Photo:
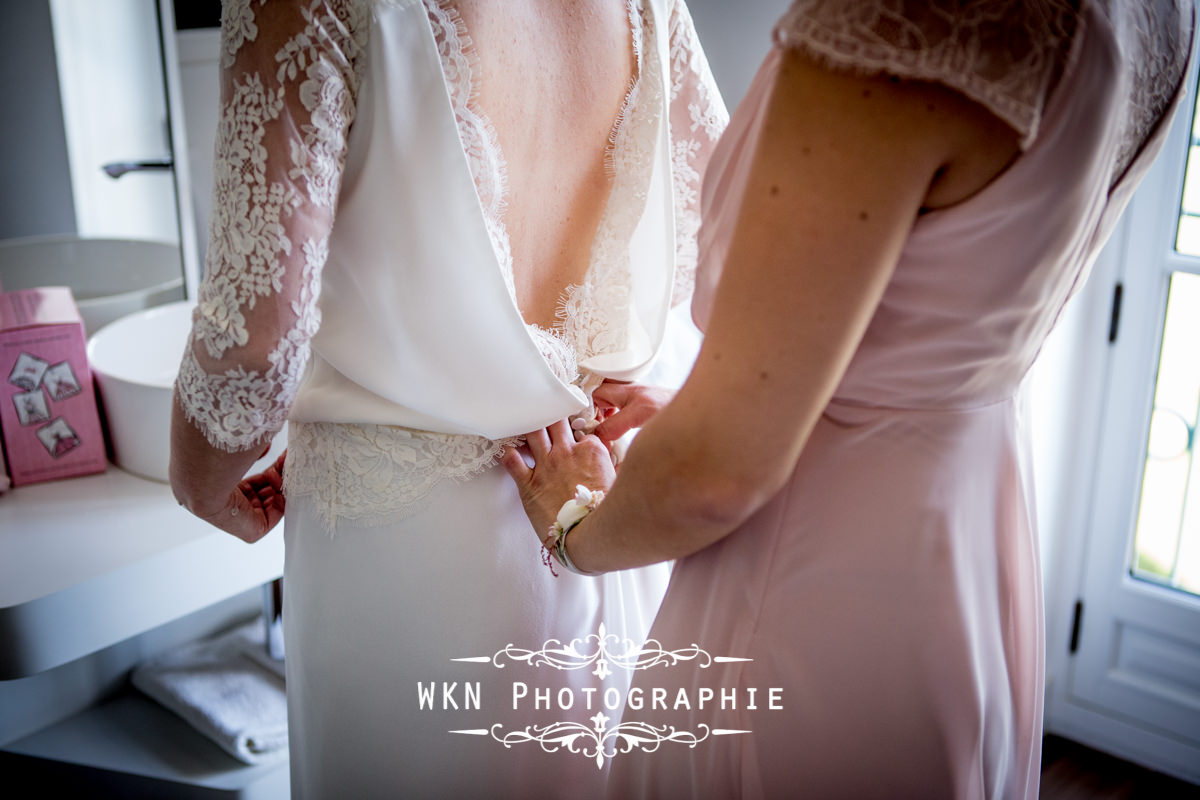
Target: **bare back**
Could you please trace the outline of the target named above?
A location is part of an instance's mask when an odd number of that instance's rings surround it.
[[[605,163],[610,137],[637,69],[628,8],[622,0],[503,0],[460,0],[455,4],[478,55],[478,109],[490,119],[507,166],[509,191],[504,221],[511,243],[516,300],[527,322],[550,328],[555,319],[558,302],[567,286],[581,282],[587,271],[593,238],[612,186]]]

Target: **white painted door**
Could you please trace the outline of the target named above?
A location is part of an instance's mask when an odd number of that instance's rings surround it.
[[[1200,124],[1194,124],[1196,73],[1192,70],[1187,110],[1176,120],[1165,151],[1129,207],[1120,278],[1114,289],[1113,340],[1083,576],[1070,643],[1072,655],[1067,672],[1066,702],[1073,727],[1095,745],[1200,783],[1200,442],[1196,441],[1200,405],[1200,145]]]

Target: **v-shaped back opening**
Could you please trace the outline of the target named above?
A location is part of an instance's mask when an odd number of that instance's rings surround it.
[[[602,170],[607,182],[594,223],[583,235],[591,236],[585,266],[558,288],[554,319],[531,318],[518,300],[517,277],[521,264],[515,261],[509,229],[510,189],[509,165],[496,128],[480,100],[481,65],[478,50],[453,0],[425,0],[460,138],[477,190],[480,210],[497,262],[515,308],[552,369],[566,382],[573,381],[577,360],[620,347],[629,312],[631,283],[628,267],[628,242],[639,217],[638,187],[644,187],[651,167],[647,140],[657,128],[658,114],[644,113],[662,100],[661,80],[645,80],[656,72],[644,69],[648,41],[652,42],[654,21],[648,21],[637,0],[625,0],[625,11],[635,68],[624,88],[624,98],[609,128],[600,164],[591,165]]]

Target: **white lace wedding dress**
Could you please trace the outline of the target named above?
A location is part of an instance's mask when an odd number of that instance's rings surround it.
[[[285,486],[287,672],[293,794],[299,797],[588,797],[601,791],[604,772],[595,758],[527,740],[503,744],[504,734],[534,725],[573,724],[597,733],[621,714],[601,703],[605,687],[625,688],[629,674],[489,658],[509,645],[534,651],[601,632],[641,642],[666,585],[662,567],[592,579],[547,570],[511,482],[494,463],[506,440],[565,416],[588,412],[590,391],[603,377],[634,378],[648,366],[662,342],[669,306],[689,295],[695,262],[700,175],[727,118],[682,0],[629,0],[628,15],[637,68],[607,152],[612,189],[593,243],[588,277],[566,293],[553,331],[526,324],[517,306],[505,217],[506,164],[476,92],[478,61],[455,4],[441,0],[311,0],[295,5],[245,0],[226,3],[222,25],[223,88],[208,261],[191,338],[177,384],[185,414],[217,448],[241,450],[260,442],[290,420]],[[514,685],[526,685],[529,697],[514,701]],[[420,688],[437,690],[423,709]]]

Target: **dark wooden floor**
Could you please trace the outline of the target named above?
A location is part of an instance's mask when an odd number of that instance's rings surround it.
[[[1047,736],[1043,743],[1042,776],[1040,797],[1044,800],[1200,800],[1200,786],[1189,784],[1119,759],[1056,736]]]

